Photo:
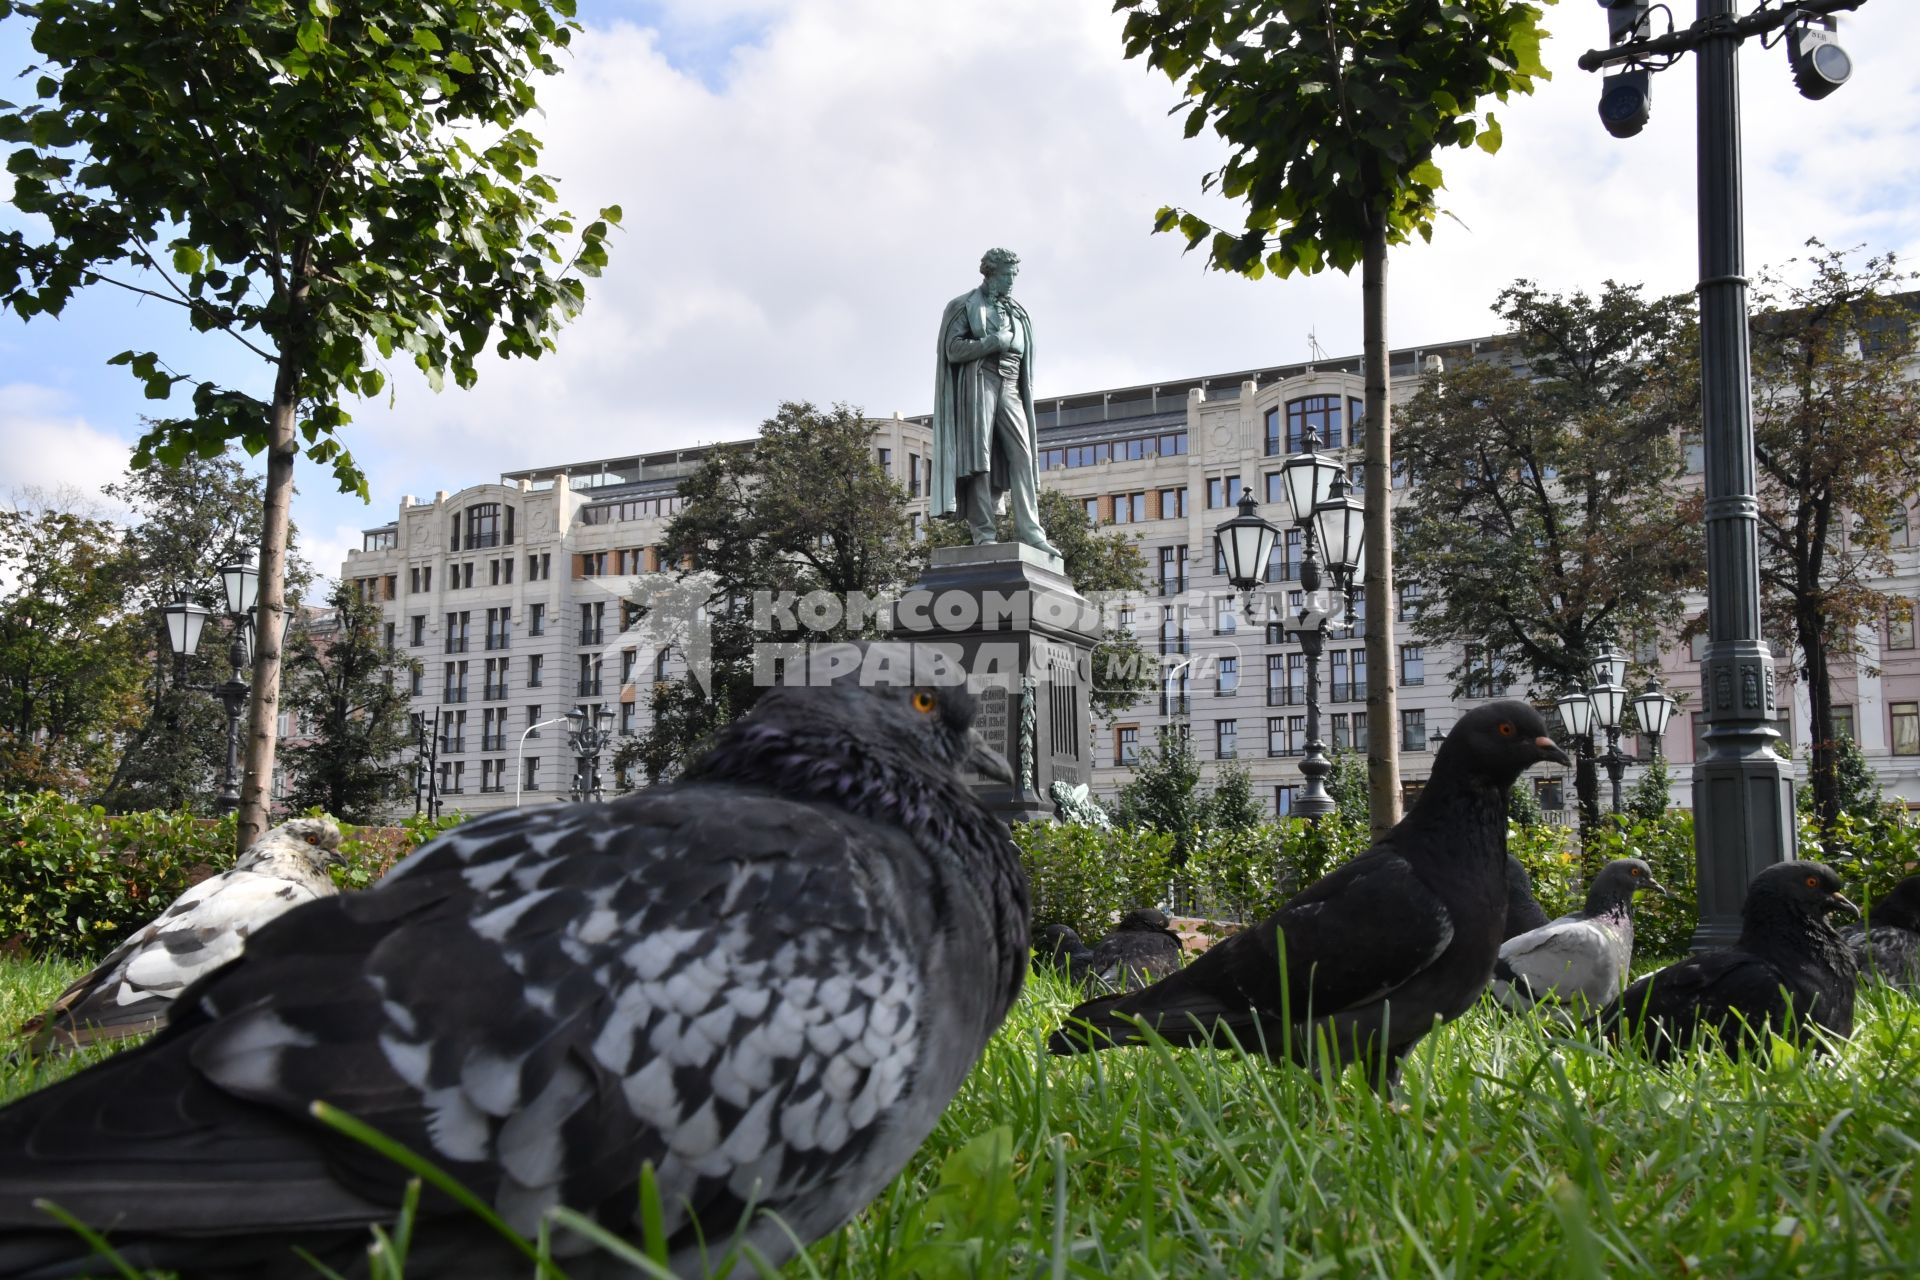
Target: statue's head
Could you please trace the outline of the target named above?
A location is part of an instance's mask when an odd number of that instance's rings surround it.
[[[1017,274],[1020,260],[1012,251],[1002,248],[992,248],[985,253],[979,265],[983,278],[983,286],[990,295],[998,297],[1007,295]]]

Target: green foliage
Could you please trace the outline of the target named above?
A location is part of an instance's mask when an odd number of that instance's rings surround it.
[[[1635,919],[1635,966],[1641,970],[1654,961],[1666,962],[1686,954],[1698,922],[1693,816],[1690,810],[1674,808],[1655,818],[1635,818],[1625,823],[1607,822],[1593,829],[1587,837],[1585,864],[1593,870],[1616,858],[1637,857],[1649,862],[1656,877],[1669,889],[1669,896],[1642,894],[1637,901]],[[1580,886],[1582,900],[1586,885]]]
[[[1245,765],[1237,762],[1230,762],[1220,766],[1216,774],[1215,786],[1205,802],[1204,823],[1211,829],[1237,831],[1249,829],[1263,822],[1267,816],[1264,808],[1254,793],[1251,773]]]
[[[1034,924],[1064,923],[1088,940],[1104,936],[1120,912],[1165,901],[1168,895],[1173,841],[1167,834],[1117,827],[1110,830],[1044,821],[1015,825],[1012,834],[1030,882]]]
[[[1202,772],[1184,725],[1167,725],[1159,728],[1155,744],[1140,751],[1131,779],[1119,789],[1116,818],[1120,825],[1165,833],[1173,837],[1175,866],[1183,862],[1206,821],[1208,805],[1198,790]]]
[[[1514,823],[1522,827],[1532,827],[1542,825],[1545,821],[1545,815],[1540,807],[1533,787],[1524,780],[1510,789],[1508,817]]]
[[[1799,833],[1799,856],[1827,862],[1842,876],[1848,895],[1867,911],[1905,877],[1920,873],[1920,820],[1903,808],[1885,805],[1876,812],[1864,813],[1842,809],[1824,833],[1810,815],[1802,815]]]
[[[1624,815],[1629,822],[1658,822],[1673,804],[1672,791],[1672,776],[1663,755],[1656,754],[1625,797]]]
[[[1332,771],[1326,782],[1327,790],[1336,803],[1335,820],[1344,825],[1363,828],[1368,826],[1370,809],[1367,761],[1362,753],[1350,751],[1336,751],[1331,755]]]
[[[290,780],[286,802],[295,807],[315,806],[350,822],[371,822],[412,789],[412,764],[402,757],[413,736],[408,717],[407,680],[419,665],[402,651],[388,647],[383,637],[384,615],[379,603],[363,598],[351,582],[341,582],[330,595],[334,626],[320,643],[305,628],[295,632],[288,661],[284,706],[297,716],[304,735],[286,746],[282,754]]]
[[[1180,208],[1161,208],[1153,229],[1182,234],[1190,250],[1205,244],[1211,266],[1251,277],[1352,269],[1382,227],[1390,244],[1431,236],[1443,179],[1434,157],[1442,148],[1474,146],[1491,153],[1501,145],[1501,125],[1481,101],[1525,94],[1549,74],[1540,60],[1540,8],[1507,0],[1470,0],[1441,7],[1419,0],[1279,0],[1152,3],[1148,0],[1116,0],[1128,14],[1124,31],[1126,57],[1142,56],[1184,89],[1187,136],[1210,126],[1231,152],[1223,168],[1206,176],[1202,188],[1248,205],[1243,231],[1233,233]]]
[[[26,505],[0,511],[0,791],[52,789],[70,796],[93,796],[107,781],[113,764],[113,737],[130,729],[141,717],[144,630],[125,608],[133,583],[133,564],[122,547],[120,532],[109,523],[63,508],[61,499],[29,499]]]
[[[1359,825],[1329,821],[1317,825],[1300,818],[1239,828],[1215,828],[1203,832],[1181,871],[1181,880],[1195,915],[1250,923],[1267,917],[1288,899],[1338,865],[1363,852],[1370,842],[1364,820]]]
[[[573,30],[571,0],[444,7],[416,0],[151,7],[131,1],[25,0],[10,7],[34,22],[33,46],[45,61],[32,104],[0,107],[0,140],[11,145],[12,202],[46,235],[0,234],[0,305],[23,317],[61,314],[79,286],[103,281],[179,307],[195,331],[224,333],[275,368],[272,400],[177,373],[158,353],[127,351],[116,356],[158,400],[191,383],[191,416],[152,422],[135,451],[139,465],[215,456],[237,440],[255,455],[270,445],[270,408],[294,412],[307,457],[331,468],[342,489],[366,495],[366,481],[334,433],[349,420],[341,400],[378,395],[387,381],[381,365],[399,353],[437,387],[449,370],[460,387],[473,385],[481,352],[536,356],[553,347],[552,332],[582,307],[585,277],[603,268],[613,207],[579,230],[552,206],[553,184],[534,171],[540,143],[516,123],[535,108],[534,77],[554,74]]]
[[[1550,919],[1574,910],[1583,903],[1587,886],[1580,862],[1577,835],[1571,828],[1549,824],[1527,825],[1510,820],[1507,843],[1508,852],[1525,867],[1530,877],[1534,896]]]

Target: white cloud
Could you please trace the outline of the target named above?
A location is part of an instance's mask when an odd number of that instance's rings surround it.
[[[0,383],[0,489],[10,493],[33,488],[51,493],[71,489],[98,506],[102,514],[121,514],[124,510],[100,492],[102,486],[122,478],[131,452],[128,444],[91,425],[76,409],[70,394],[30,383]]]

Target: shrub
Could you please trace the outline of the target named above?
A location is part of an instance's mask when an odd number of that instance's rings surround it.
[[[1800,856],[1827,862],[1842,876],[1848,895],[1870,912],[1871,904],[1885,896],[1901,879],[1920,872],[1920,826],[1905,809],[1882,805],[1876,812],[1861,813],[1844,811],[1837,816],[1832,831],[1823,838],[1812,815],[1801,814]]]
[[[1236,830],[1214,829],[1201,834],[1182,873],[1187,908],[1199,915],[1244,922],[1257,921],[1273,913],[1287,898],[1368,847],[1366,830],[1329,819],[1316,826],[1301,818]]]
[[[1579,908],[1584,901],[1586,887],[1578,854],[1577,833],[1571,828],[1549,824],[1525,825],[1509,819],[1507,849],[1527,870],[1535,897],[1550,919]]]
[[[1174,839],[1170,834],[1122,828],[1102,830],[1087,826],[1045,821],[1015,825],[1012,832],[1031,886],[1033,923],[1064,923],[1088,940],[1103,936],[1119,913],[1137,907],[1162,903],[1167,900]]]
[[[1635,960],[1678,958],[1686,953],[1698,921],[1693,815],[1690,810],[1672,809],[1655,819],[1639,818],[1625,824],[1605,823],[1589,835],[1588,858],[1595,867],[1620,857],[1638,857],[1650,863],[1655,875],[1669,889],[1669,896],[1643,894],[1635,913]]]

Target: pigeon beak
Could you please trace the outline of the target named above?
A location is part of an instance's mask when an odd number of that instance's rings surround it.
[[[969,730],[970,751],[967,764],[986,778],[1008,784],[1014,783],[1013,770],[1003,755],[988,744],[978,730]]]
[[[1836,892],[1830,896],[1830,910],[1842,910],[1856,919],[1861,916],[1860,908],[1843,894]]]
[[[1544,759],[1552,761],[1564,766],[1570,765],[1571,761],[1563,749],[1548,736],[1542,735],[1536,739],[1536,745]]]
[[[1672,893],[1664,884],[1653,878],[1649,878],[1646,888],[1654,890],[1665,896],[1671,897]]]

